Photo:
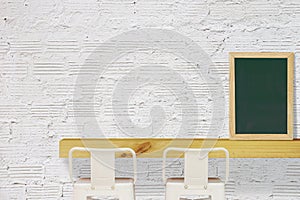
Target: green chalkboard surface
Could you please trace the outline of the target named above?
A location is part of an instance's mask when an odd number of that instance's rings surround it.
[[[293,75],[292,71],[293,67],[294,57],[294,53],[231,53],[230,67],[231,71],[230,78],[230,127],[231,137],[241,139],[291,139],[293,135],[292,131],[293,117]]]
[[[235,58],[235,109],[236,113],[235,117],[236,125],[236,134],[246,134],[253,133],[264,134],[262,133],[271,134],[287,134],[287,58]]]

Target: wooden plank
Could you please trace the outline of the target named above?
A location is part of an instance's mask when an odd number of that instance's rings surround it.
[[[182,139],[160,138],[119,138],[97,139],[66,138],[61,140],[59,146],[59,156],[62,158],[67,158],[69,150],[73,147],[105,148],[128,147],[134,149],[139,158],[161,158],[164,149],[168,147],[177,147],[202,148],[214,146],[215,147],[223,147],[229,150],[231,158],[300,158],[300,139],[296,139],[289,141],[276,141],[272,140],[256,141],[244,141],[224,139]],[[76,158],[85,158],[89,157],[89,152],[75,152],[73,156]],[[210,157],[215,158],[223,157],[223,153],[211,153]],[[170,152],[169,157],[182,157],[182,154],[175,152]],[[117,155],[117,157],[131,157],[126,153]]]

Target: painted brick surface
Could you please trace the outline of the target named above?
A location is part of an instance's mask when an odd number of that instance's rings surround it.
[[[225,94],[225,116],[228,116],[229,70],[228,53],[232,51],[294,51],[296,57],[295,74],[295,120],[294,124],[295,136],[300,138],[299,125],[299,101],[300,75],[299,71],[300,33],[300,0],[206,0],[202,1],[190,0],[120,0],[116,1],[102,0],[67,0],[59,1],[51,0],[37,1],[3,0],[0,6],[0,200],[43,199],[71,199],[72,187],[68,175],[67,161],[58,157],[58,142],[61,138],[86,136],[87,127],[76,120],[73,104],[76,100],[73,96],[78,74],[96,74],[99,64],[88,56],[93,52],[102,50],[96,48],[111,38],[127,31],[148,28],[168,29],[179,33],[195,41],[209,56],[214,65],[212,72],[219,76],[222,81]],[[152,71],[164,66],[177,72],[193,90],[198,103],[200,123],[196,132],[187,132],[185,137],[228,137],[228,118],[219,118],[225,122],[222,130],[217,133],[208,133],[213,100],[210,96],[210,86],[196,71],[195,66],[174,54],[157,50],[153,51],[145,49],[137,52],[131,52],[118,58],[107,67],[97,85],[94,105],[103,134],[107,137],[128,137],[115,123],[112,105],[112,96],[118,80],[134,69],[140,67],[151,66]],[[226,189],[227,199],[234,200],[300,199],[300,159],[233,159],[231,163],[231,177]],[[155,104],[164,107],[167,122],[160,132],[153,133],[152,137],[173,137],[181,125],[180,102],[164,87],[157,85],[146,85],[134,93],[130,99],[129,116],[137,126],[145,127],[151,123],[151,109]],[[136,190],[139,199],[163,199],[164,191],[160,173],[161,159],[139,159],[139,170],[145,170],[149,172],[140,174]],[[75,177],[89,177],[89,165],[82,161],[76,161]],[[211,160],[210,175],[223,175],[223,161]],[[88,115],[93,116],[87,101],[82,99],[78,110]],[[174,175],[182,175],[182,161],[178,161],[168,172]],[[93,94],[93,85],[83,83],[78,85],[86,90],[86,95]],[[124,161],[117,161],[118,168],[124,168]],[[128,49],[133,45],[130,41],[124,44]],[[140,132],[137,137],[151,137]],[[176,42],[173,48],[176,52]],[[127,175],[121,171],[120,175]],[[86,68],[81,69],[84,63]]]

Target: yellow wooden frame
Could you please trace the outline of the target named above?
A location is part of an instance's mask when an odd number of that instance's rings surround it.
[[[300,158],[300,139],[295,139],[291,141],[276,141],[272,140],[266,141],[243,141],[224,139],[206,139],[196,138],[197,139],[166,138],[102,138],[104,139],[96,138],[85,139],[81,138],[65,138],[60,141],[59,148],[59,154],[60,158],[67,158],[69,150],[74,147],[103,148],[120,148],[125,147],[132,148],[136,153],[138,158],[162,158],[164,149],[171,147],[196,148],[200,148],[208,144],[214,144],[213,147],[223,147],[228,149],[231,158]],[[90,156],[88,152],[74,152],[73,157],[76,158],[87,158]],[[182,153],[173,151],[167,156],[175,158],[182,157]],[[223,153],[214,152],[210,154],[210,157],[216,158],[225,157]],[[130,157],[130,153],[117,154],[117,158]]]
[[[229,110],[230,114],[229,118],[230,134],[230,139],[239,140],[293,140],[293,97],[294,93],[293,89],[294,71],[294,53],[288,52],[231,52],[230,55],[230,108]],[[287,134],[236,134],[235,129],[235,78],[234,74],[235,70],[235,58],[287,58],[288,62],[287,70],[287,87],[288,85],[287,91],[288,93],[287,98],[287,115],[288,119],[287,126]]]

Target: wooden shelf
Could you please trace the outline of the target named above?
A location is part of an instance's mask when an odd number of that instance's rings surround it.
[[[139,158],[161,158],[163,150],[168,147],[188,147],[192,148],[219,147],[223,147],[229,150],[231,158],[300,158],[300,139],[296,139],[289,141],[244,141],[224,139],[187,139],[155,138],[119,138],[97,139],[66,138],[61,140],[59,146],[59,154],[60,158],[67,158],[69,150],[73,147],[105,148],[128,147],[134,149]],[[84,158],[89,157],[89,152],[75,152],[73,156],[76,158]],[[210,157],[214,158],[219,157],[223,157],[223,153],[211,153]],[[170,152],[169,157],[178,157],[183,155],[176,152]],[[123,153],[116,157],[129,157],[129,154]]]

